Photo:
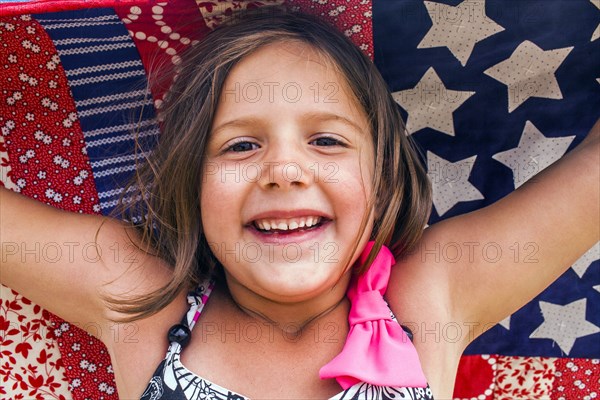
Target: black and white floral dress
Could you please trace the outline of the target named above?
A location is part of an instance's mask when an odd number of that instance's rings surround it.
[[[249,398],[222,387],[199,376],[190,371],[182,364],[180,359],[182,347],[178,342],[171,342],[166,356],[156,370],[140,399],[142,400],[249,400]],[[413,400],[433,400],[430,388],[390,387],[377,386],[366,383],[359,383],[334,396],[329,400],[396,400],[400,399]],[[208,281],[201,285],[187,296],[190,308],[186,316],[188,325],[191,330],[200,316],[203,309],[214,286],[214,282]]]

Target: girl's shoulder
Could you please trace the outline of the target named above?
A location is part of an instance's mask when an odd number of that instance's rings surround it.
[[[137,398],[141,396],[140,388],[146,387],[150,378],[167,354],[168,346],[168,332],[171,327],[181,322],[182,318],[188,310],[189,305],[187,300],[188,290],[182,290],[180,294],[170,303],[157,313],[145,318],[131,322],[110,322],[102,333],[101,339],[107,347],[110,354],[116,382],[121,398]]]
[[[463,327],[453,314],[451,293],[448,284],[448,270],[446,266],[430,262],[424,257],[425,245],[432,246],[431,238],[425,237],[432,233],[427,233],[419,245],[397,262],[393,269],[385,297],[399,323],[409,328],[413,335],[413,343],[417,351],[421,365],[435,398],[452,398],[455,375],[461,355],[468,342],[466,337],[455,337],[456,325]],[[433,251],[426,255],[433,259]],[[448,340],[448,334],[452,334],[452,340]]]

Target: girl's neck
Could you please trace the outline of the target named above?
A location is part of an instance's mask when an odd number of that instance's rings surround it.
[[[223,292],[228,293],[231,300],[240,311],[252,318],[271,325],[282,332],[289,338],[301,334],[303,330],[309,328],[323,319],[340,312],[347,316],[349,309],[349,303],[345,295],[349,277],[343,277],[337,285],[327,292],[308,300],[296,302],[276,302],[255,293],[231,280],[221,285]]]

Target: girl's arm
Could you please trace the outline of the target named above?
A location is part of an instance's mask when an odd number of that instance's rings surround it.
[[[471,327],[472,331],[464,335],[459,345],[464,347],[478,335],[518,309],[547,287],[600,239],[600,122],[597,122],[583,142],[559,161],[543,171],[509,195],[488,207],[443,221],[427,229],[418,248],[399,263],[399,267],[394,269],[387,296],[393,306],[398,307],[397,313],[422,322],[458,323],[462,328]],[[425,314],[435,316],[436,321],[422,317],[424,308],[428,308]]]
[[[127,293],[132,295],[157,283],[152,280],[157,274],[149,273],[149,269],[156,269],[157,264],[133,246],[130,239],[135,239],[135,233],[120,222],[96,215],[85,215],[62,211],[0,187],[0,282],[68,321],[85,325],[91,322],[103,323],[112,317],[101,296],[108,294],[116,295]]]

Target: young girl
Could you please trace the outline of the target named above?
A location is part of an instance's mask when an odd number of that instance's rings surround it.
[[[430,193],[426,175],[405,133],[396,105],[373,64],[340,33],[314,18],[269,8],[239,17],[235,22],[217,29],[185,58],[161,115],[163,131],[160,144],[139,171],[137,183],[123,200],[135,225],[99,216],[64,213],[1,188],[2,240],[31,248],[36,243],[93,243],[98,257],[65,249],[70,258],[58,263],[25,263],[17,256],[3,255],[2,282],[70,322],[102,327],[97,333],[110,352],[120,398],[171,399],[425,398],[450,399],[459,358],[467,344],[482,332],[482,328],[503,319],[541,291],[599,239],[599,126],[569,155],[496,204],[424,229],[430,210]],[[525,263],[507,256],[492,264],[474,253],[453,263],[426,254],[446,243],[493,243],[535,242],[539,245],[538,264]],[[411,336],[404,326],[433,327],[450,323],[471,327],[469,333],[451,343],[424,335]],[[112,341],[116,320],[123,334],[135,324],[134,340]]]

